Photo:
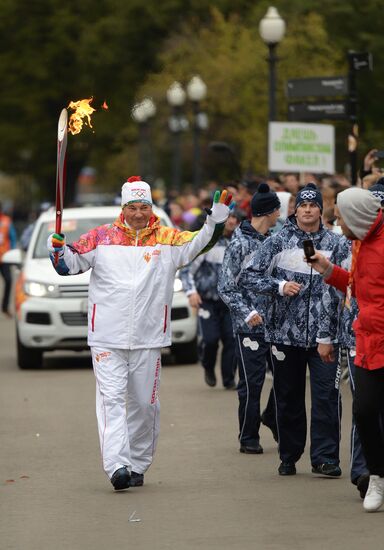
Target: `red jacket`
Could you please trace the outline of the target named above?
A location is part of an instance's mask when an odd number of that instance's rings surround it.
[[[356,354],[355,365],[370,370],[384,368],[384,214],[380,211],[368,233],[361,243],[360,249],[357,257],[355,270],[353,274],[335,265],[332,271],[332,275],[325,281],[346,293],[350,277],[352,275],[352,295],[356,296],[359,309],[359,314],[353,325],[356,338]]]

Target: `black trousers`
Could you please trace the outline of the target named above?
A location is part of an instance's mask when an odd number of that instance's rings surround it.
[[[324,363],[321,359],[316,348],[305,349],[281,344],[272,344],[271,349],[274,368],[274,389],[276,401],[277,422],[279,438],[279,454],[282,462],[296,463],[304,452],[307,432],[307,422],[305,402],[306,370],[308,365],[310,374],[311,396],[311,442],[310,453],[312,466],[328,462],[339,465],[339,452],[341,405],[339,390],[340,369],[337,360],[331,363]]]
[[[355,387],[354,414],[364,454],[370,474],[384,477],[384,437],[381,425],[381,420],[384,410],[384,367],[376,370],[368,370],[360,367],[356,367],[355,374]]]
[[[2,312],[7,312],[8,311],[12,280],[10,267],[8,264],[0,263],[0,273],[4,280],[4,289],[2,303]]]
[[[235,341],[233,334],[231,316],[228,308],[221,300],[215,301],[203,300],[198,312],[200,344],[200,356],[203,368],[210,372],[214,372],[220,339],[223,345],[221,360],[221,373],[224,387],[233,384],[236,368]]]
[[[368,470],[362,447],[358,430],[356,424],[356,420],[353,413],[352,418],[351,443],[351,456],[350,465],[351,467],[350,476],[352,484],[357,484],[358,478],[363,475],[367,475]],[[350,349],[347,349],[347,360],[350,384],[353,400],[355,399],[355,376],[356,370],[360,367],[355,367],[354,362],[354,355]]]
[[[236,353],[238,361],[239,371],[239,380],[237,388],[239,401],[238,418],[239,416],[239,440],[241,444],[246,445],[255,446],[259,443],[260,413],[260,399],[265,377],[267,362],[270,356],[270,344],[265,342],[264,338],[251,334],[241,333],[236,336]],[[269,425],[276,425],[276,416],[273,389],[270,393],[267,406],[263,413],[265,419]]]

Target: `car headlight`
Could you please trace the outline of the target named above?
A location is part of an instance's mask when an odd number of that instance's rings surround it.
[[[176,277],[174,281],[174,292],[179,292],[183,290],[183,287],[182,282],[180,278]]]
[[[57,297],[59,294],[58,287],[52,284],[48,284],[32,281],[25,281],[24,286],[24,292],[28,295],[34,297]]]

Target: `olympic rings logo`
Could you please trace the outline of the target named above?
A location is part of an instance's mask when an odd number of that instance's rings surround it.
[[[317,194],[315,191],[307,190],[309,191],[302,191],[300,194],[300,198],[306,200],[312,200],[316,198]]]
[[[132,196],[136,198],[145,198],[146,196],[146,191],[141,189],[135,189],[131,191]]]
[[[384,199],[384,192],[382,191],[374,190],[376,191],[371,191],[372,194],[377,198],[378,198],[383,201]]]

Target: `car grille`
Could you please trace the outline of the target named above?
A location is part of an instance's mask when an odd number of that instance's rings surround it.
[[[88,285],[59,285],[59,291],[61,296],[65,298],[87,298],[88,296]]]
[[[187,307],[181,307],[179,308],[172,308],[171,313],[171,320],[176,320],[185,319],[189,317],[189,311]]]
[[[64,312],[66,313],[61,313],[61,317],[64,324],[71,326],[83,326],[87,325],[87,315],[86,313],[78,312]]]
[[[51,324],[51,318],[49,313],[39,312],[28,312],[26,316],[26,323],[32,324],[49,325]]]

